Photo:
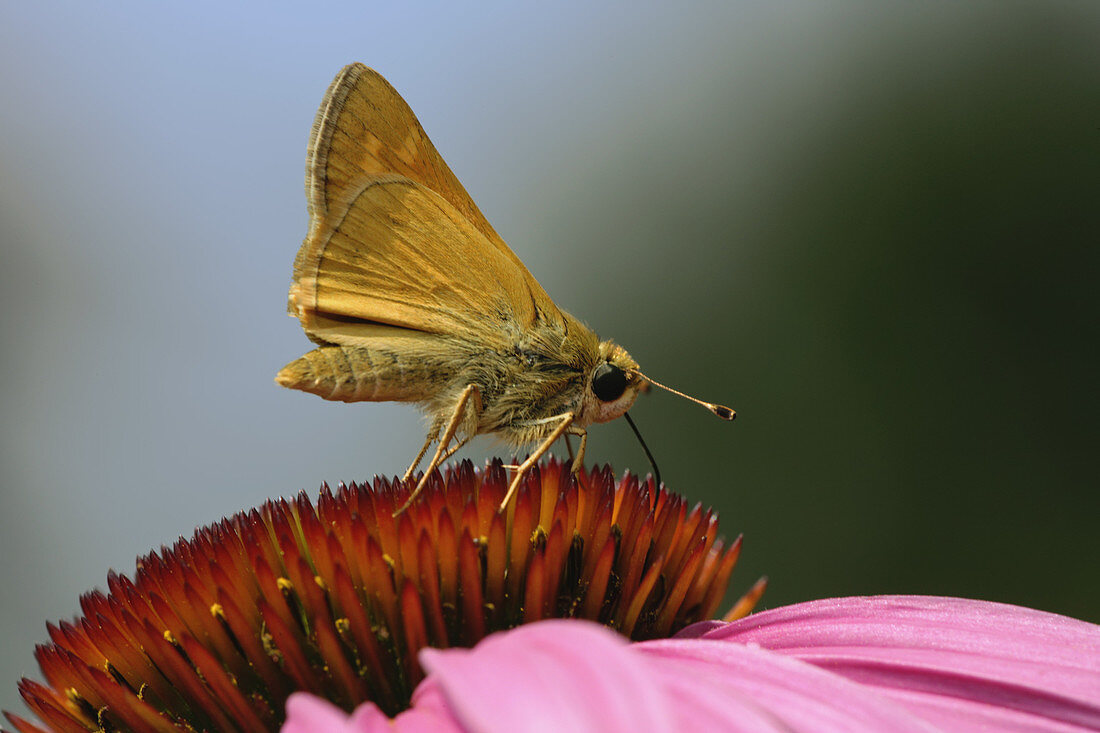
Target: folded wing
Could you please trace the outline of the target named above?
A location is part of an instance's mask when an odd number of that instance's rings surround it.
[[[314,340],[341,344],[341,323],[371,322],[433,333],[485,339],[485,332],[506,323],[526,329],[540,319],[561,319],[561,313],[516,256],[497,235],[435,149],[406,103],[379,74],[358,63],[345,68],[331,84],[314,123],[307,161],[306,189],[311,219],[309,233],[297,256],[289,308]]]
[[[546,313],[516,264],[488,242],[485,236],[444,199],[413,180],[392,176],[365,176],[342,217],[315,229],[307,246],[316,244],[316,254],[301,264],[291,290],[290,303],[308,333],[327,343],[352,343],[341,336],[341,323],[350,336],[356,323],[380,324],[485,342],[514,336],[514,331],[541,318],[560,317],[560,312]]]

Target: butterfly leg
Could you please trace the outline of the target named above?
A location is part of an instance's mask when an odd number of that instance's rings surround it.
[[[516,473],[500,506],[498,511],[504,511],[525,475],[549,449],[554,442],[568,431],[576,417],[575,413],[567,412],[549,419],[559,419],[560,423],[522,464],[516,469]]]
[[[446,452],[440,461],[445,461],[455,454],[459,450],[469,442],[475,435],[467,435],[448,450]]]
[[[588,437],[587,429],[571,429],[570,433],[575,434],[580,436],[580,444],[576,455],[573,459],[571,469],[571,473],[575,476],[583,464]],[[566,439],[568,446],[568,433]]]
[[[406,482],[410,480],[431,444],[439,435],[443,425],[442,420],[436,420],[433,424],[429,432],[424,444],[404,475],[402,481]]]
[[[402,481],[406,482],[410,480],[420,462],[423,458],[432,442],[438,437],[443,425],[441,421],[432,428],[424,445],[403,477]],[[471,440],[475,436],[471,435],[467,435],[443,454],[441,462],[446,461]]]
[[[567,449],[568,457],[571,464],[571,473],[575,475],[583,464],[583,460],[587,442],[587,430],[573,426],[568,429],[563,436]],[[579,452],[575,455],[570,439],[570,435],[576,435],[581,437],[581,441]],[[547,420],[559,419],[556,415],[555,417],[537,421],[533,421],[529,424],[545,424]],[[519,464],[504,464],[503,467],[512,470],[518,470]],[[456,449],[451,449],[445,458],[449,456]]]
[[[462,423],[468,405],[472,408],[474,429],[467,433],[475,432],[482,408],[479,388],[474,384],[470,384],[462,391],[450,420],[440,439],[434,455],[416,486],[404,504],[392,516],[398,516],[408,508],[422,490],[432,472],[437,468],[444,459],[444,455],[448,446]]]

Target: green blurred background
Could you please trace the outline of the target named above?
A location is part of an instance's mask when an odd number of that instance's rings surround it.
[[[1097,341],[1100,318],[1100,4],[1002,1],[956,4],[777,2],[615,6],[507,4],[471,10],[415,4],[381,10],[359,3],[295,5],[8,3],[0,13],[0,385],[0,707],[18,709],[18,676],[37,675],[31,649],[45,638],[44,622],[75,614],[79,593],[104,583],[109,566],[130,573],[135,556],[267,497],[403,469],[423,437],[419,416],[404,405],[338,405],[275,387],[272,375],[310,345],[284,308],[291,262],[307,226],[301,176],[309,127],[326,85],[343,64],[357,59],[377,68],[401,91],[484,212],[560,304],[627,347],[654,378],[739,410],[731,426],[670,395],[653,393],[632,410],[671,487],[719,509],[725,533],[747,535],[735,591],[768,573],[767,606],[845,594],[926,593],[1000,600],[1100,621],[1100,504],[1096,451],[1100,430]],[[624,422],[593,429],[589,457],[645,473],[648,465]],[[495,450],[485,439],[467,454],[479,460]]]

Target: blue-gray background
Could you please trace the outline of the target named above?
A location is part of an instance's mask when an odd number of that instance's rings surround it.
[[[908,592],[997,599],[1100,621],[1100,494],[1097,490],[1100,162],[1100,4],[996,1],[967,3],[781,2],[597,6],[575,1],[550,12],[531,4],[373,9],[358,3],[290,4],[7,3],[0,13],[0,587],[0,706],[17,709],[16,680],[37,672],[31,655],[47,621],[73,615],[80,592],[104,583],[108,567],[130,572],[138,554],[272,495],[403,469],[423,437],[419,416],[404,405],[338,405],[275,387],[274,372],[310,346],[284,308],[291,263],[306,226],[302,173],[309,124],[331,76],[353,59],[377,67],[401,91],[484,212],[560,304],[629,348],[654,377],[740,410],[732,426],[666,394],[653,394],[633,410],[672,487],[719,508],[724,532],[748,537],[737,591],[765,572],[773,579],[766,606],[842,594]],[[647,464],[623,421],[593,430],[590,457],[645,472]],[[483,458],[493,447],[485,440],[468,455]]]

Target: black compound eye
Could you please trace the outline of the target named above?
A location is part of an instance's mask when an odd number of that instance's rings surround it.
[[[624,394],[627,384],[627,378],[625,372],[620,368],[609,363],[600,364],[595,370],[592,379],[592,390],[598,399],[604,402],[610,402],[616,400]]]

